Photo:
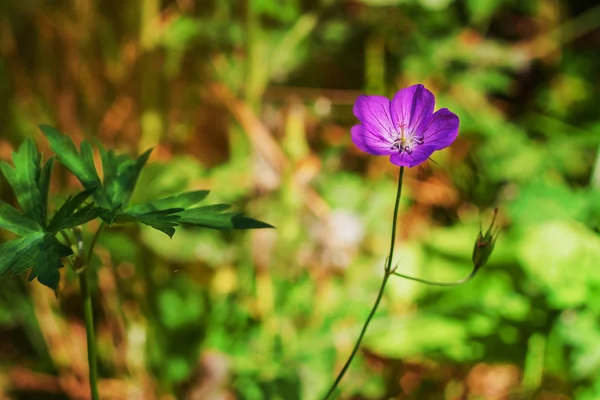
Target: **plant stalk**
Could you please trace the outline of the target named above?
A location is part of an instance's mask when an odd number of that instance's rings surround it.
[[[83,305],[86,333],[88,356],[89,379],[91,400],[99,400],[98,383],[97,358],[97,345],[95,332],[91,291],[89,285],[89,268],[94,247],[104,227],[103,222],[94,235],[87,250],[84,248],[82,235],[80,231],[74,230],[77,241],[77,247],[79,250],[80,263],[84,263],[77,270],[79,278],[81,294],[83,299]]]
[[[97,370],[97,347],[94,326],[92,302],[88,279],[88,272],[86,268],[79,272],[79,279],[83,303],[85,321],[88,355],[89,379],[91,398],[93,400],[99,400],[99,394],[97,386],[98,377]]]
[[[378,308],[384,292],[385,287],[390,276],[394,273],[394,269],[391,267],[393,258],[396,234],[396,230],[399,205],[399,201],[401,196],[404,167],[401,167],[399,175],[397,192],[396,196],[393,219],[390,248],[389,254],[386,261],[383,280],[374,304],[363,326],[359,336],[349,357],[324,399],[324,400],[328,400],[335,391],[349,367],[358,350],[369,325]]]
[[[391,273],[395,276],[414,281],[433,286],[441,286],[446,287],[457,286],[469,282],[476,275],[477,269],[473,269],[473,271],[466,277],[458,281],[452,282],[444,282],[432,281],[414,277],[409,276],[395,272]]]

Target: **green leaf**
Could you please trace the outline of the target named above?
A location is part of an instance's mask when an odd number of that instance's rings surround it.
[[[207,206],[194,208],[182,211],[179,215],[181,217],[178,222],[182,224],[205,227],[213,229],[224,230],[230,229],[243,230],[250,229],[273,228],[271,225],[255,219],[243,216],[243,214],[238,212],[222,212],[232,206],[225,204],[217,204]]]
[[[41,232],[36,232],[22,238],[6,243],[0,244],[0,276],[8,274],[14,276],[22,273],[31,267],[32,269],[28,279],[31,281],[36,278],[39,282],[57,292],[60,277],[59,270],[63,266],[61,258],[74,254],[70,248],[60,243],[52,234]]]
[[[180,218],[179,223],[216,229],[220,230],[233,229],[233,224],[232,219],[241,214],[231,212],[225,213],[221,212],[231,207],[226,204],[215,204],[217,205],[212,205],[185,210],[179,213]]]
[[[95,206],[95,203],[91,203],[80,208],[75,212],[71,215],[63,220],[52,230],[48,230],[53,233],[66,229],[71,228],[82,225],[86,223],[99,217],[103,218],[109,210],[99,207]]]
[[[64,229],[70,228],[84,224],[104,214],[106,210],[97,206],[93,203],[80,207],[98,188],[89,188],[91,189],[86,189],[74,196],[69,197],[54,215],[48,226],[47,231],[54,233]]]
[[[57,291],[60,278],[59,269],[63,267],[61,258],[69,256],[73,254],[72,250],[58,241],[54,235],[46,234],[35,250],[37,251],[32,269],[28,279],[30,281],[37,278],[40,283]]]
[[[0,244],[0,276],[7,274],[14,276],[26,271],[32,260],[28,257],[33,253],[29,251],[36,246],[39,241],[43,240],[44,232],[36,232],[24,237],[8,242]]]
[[[252,218],[246,217],[242,215],[237,215],[232,218],[233,229],[238,230],[260,229],[269,228],[273,228],[275,227],[269,224]]]
[[[59,270],[63,265],[60,259],[73,254],[70,248],[62,244],[54,236],[58,230],[82,224],[99,215],[103,210],[92,205],[80,207],[96,188],[86,190],[66,202],[58,211],[47,228],[47,206],[50,181],[55,159],[51,158],[42,166],[42,156],[37,149],[33,140],[27,139],[12,156],[14,167],[5,162],[0,162],[0,168],[13,189],[22,211],[22,213],[10,205],[0,200],[0,226],[22,237],[12,241],[0,244],[0,275],[17,275],[31,269],[29,280],[37,279],[41,283],[57,291],[60,278]],[[70,140],[51,128],[41,127],[50,138],[56,139],[55,144],[59,149],[64,146],[63,156],[73,164],[74,157],[79,158],[78,152],[73,153],[74,146]],[[93,159],[90,147],[82,146],[83,159],[91,160],[91,166],[93,169]]]
[[[58,241],[55,236],[57,231],[82,224],[96,217],[105,210],[91,204],[80,208],[81,204],[92,194],[95,189],[87,189],[73,197],[69,198],[57,212],[46,229],[11,206],[0,200],[0,228],[5,228],[23,237],[9,242],[0,244],[0,276],[7,275],[17,275],[25,272],[31,268],[29,282],[37,278],[40,283],[57,291],[60,278],[59,269],[63,267],[61,258],[69,256],[73,254],[72,250]]]
[[[34,232],[42,231],[42,228],[39,224],[25,216],[16,209],[10,205],[1,200],[0,201],[0,227],[8,230],[20,236],[25,236]]]
[[[51,143],[51,147],[56,153],[60,160],[79,180],[86,189],[101,188],[92,194],[98,206],[106,209],[99,215],[106,223],[111,224],[119,210],[127,205],[133,192],[142,168],[147,163],[151,150],[146,151],[135,160],[127,155],[117,155],[111,150],[107,150],[98,145],[103,169],[103,181],[101,181],[95,167],[93,150],[91,144],[86,141],[82,142],[79,150],[70,138],[49,125],[41,125],[40,128]]]
[[[70,138],[51,126],[45,125],[40,125],[39,127],[43,133],[48,139],[51,145],[51,149],[56,153],[62,163],[73,173],[86,189],[94,187],[100,187],[101,183],[94,164],[93,150],[89,142],[85,141],[81,142],[80,150],[78,150],[74,143]]]
[[[176,214],[184,209],[178,208],[171,208],[173,209],[160,210],[143,213],[131,213],[127,212],[118,214],[115,219],[114,223],[123,223],[138,222],[152,227],[166,234],[170,237],[174,236],[176,226],[178,226],[179,215]]]
[[[124,212],[117,215],[114,223],[139,222],[152,227],[172,237],[175,232],[175,227],[179,225],[181,217],[179,213],[184,212],[186,207],[192,206],[202,201],[207,196],[209,192],[204,190],[188,192],[146,203],[128,207]],[[208,206],[215,209],[222,210],[230,207],[227,205],[217,205],[215,206]]]
[[[25,140],[16,152],[13,152],[13,157],[14,168],[5,162],[0,162],[0,168],[13,189],[24,215],[28,217],[42,226],[45,226],[45,212],[47,205],[44,201],[44,197],[39,187],[40,182],[44,183],[47,171],[42,172],[40,165],[42,156],[38,151],[32,139]]]
[[[174,219],[170,217],[169,221],[171,228],[169,231],[180,224],[204,227],[213,229],[222,230],[235,229],[239,230],[250,229],[273,228],[271,225],[245,216],[238,212],[223,212],[232,206],[225,204],[217,204],[187,209],[186,208],[194,205],[200,202],[208,195],[209,191],[194,191],[162,199],[152,202],[134,206],[127,208],[126,213],[133,214],[140,219],[140,214],[145,213],[155,212],[165,207],[169,207],[169,209],[179,208],[179,212],[176,213],[178,218]]]
[[[158,200],[143,204],[131,206],[127,208],[127,212],[134,213],[143,213],[171,208],[180,208],[184,209],[196,205],[206,198],[209,193],[206,189],[198,191],[188,192]]]
[[[148,150],[136,159],[132,159],[127,155],[122,155],[116,156],[112,150],[106,150],[102,147],[99,147],[104,174],[104,197],[99,205],[114,209],[120,206],[126,206],[133,192],[142,168],[146,164],[152,150]]]
[[[118,223],[133,222],[140,222],[159,230],[172,237],[175,232],[175,227],[181,224],[221,230],[236,229],[249,229],[272,228],[272,226],[263,222],[243,216],[237,212],[223,212],[232,206],[225,204],[216,204],[188,209],[184,208],[200,202],[208,195],[208,191],[194,191],[127,208],[124,213],[118,214],[114,222]],[[163,207],[170,207],[162,210]]]

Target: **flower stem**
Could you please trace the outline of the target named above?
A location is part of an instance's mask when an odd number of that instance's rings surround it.
[[[446,287],[457,286],[468,282],[476,275],[477,269],[474,269],[468,276],[458,281],[452,282],[445,282],[431,281],[419,278],[409,276],[401,274],[397,272],[393,272],[392,274],[399,277],[429,285],[436,286],[442,286]]]
[[[393,218],[393,222],[391,236],[390,248],[389,255],[387,259],[387,263],[385,269],[387,278],[393,271],[391,267],[393,258],[396,233],[397,218],[399,209],[399,203],[402,191],[402,186],[404,170],[403,165],[400,169],[397,192],[396,197]]]
[[[79,278],[81,293],[83,300],[83,304],[87,343],[88,355],[89,379],[91,398],[93,400],[99,400],[97,364],[97,345],[94,326],[93,310],[91,293],[88,280],[90,263],[94,247],[105,225],[102,223],[94,235],[86,252],[83,247],[83,241],[76,230],[75,232],[78,242],[79,256],[83,265],[77,270]]]
[[[349,367],[358,350],[369,325],[378,308],[383,295],[386,284],[393,271],[391,267],[393,257],[396,233],[396,229],[399,206],[399,201],[401,196],[404,167],[401,167],[399,175],[397,192],[396,197],[394,211],[391,237],[390,250],[386,262],[383,279],[376,300],[363,326],[359,336],[349,357],[324,399],[325,400],[329,399],[336,389]]]

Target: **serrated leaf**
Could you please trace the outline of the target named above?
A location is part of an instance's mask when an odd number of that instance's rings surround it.
[[[82,225],[86,223],[99,217],[103,217],[108,210],[95,206],[95,203],[90,203],[79,209],[70,216],[62,221],[56,226],[54,231],[49,232],[57,232],[61,230],[67,229]]]
[[[196,191],[188,192],[143,204],[131,206],[127,208],[127,212],[138,213],[143,213],[171,208],[180,208],[185,209],[193,206],[199,203],[207,197],[210,192],[206,190]]]
[[[102,146],[98,146],[103,169],[103,180],[101,181],[95,167],[93,149],[90,143],[82,140],[79,151],[70,138],[49,125],[41,125],[40,128],[51,143],[51,147],[56,153],[60,160],[79,180],[86,190],[95,187],[101,188],[92,195],[99,206],[105,209],[99,216],[108,224],[112,224],[115,217],[123,207],[127,205],[133,192],[142,168],[147,163],[151,150],[147,151],[135,159],[125,155],[117,155],[111,150],[106,150]]]
[[[96,207],[93,203],[80,207],[98,188],[97,187],[86,189],[74,196],[69,197],[61,207],[60,207],[51,220],[46,231],[54,233],[64,229],[70,228],[81,225],[102,215],[107,211],[104,208]]]
[[[22,238],[6,243],[0,244],[0,276],[9,274],[14,276],[22,273],[31,267],[32,269],[28,279],[31,281],[36,278],[41,283],[56,291],[57,290],[60,277],[59,270],[63,265],[60,259],[73,254],[71,249],[61,243],[51,234],[40,232],[36,232]]]
[[[196,204],[205,198],[208,192],[204,191],[191,192],[127,208],[126,212],[117,215],[114,223],[140,222],[153,227],[165,233],[171,237],[175,232],[175,227],[182,224],[221,230],[236,229],[240,230],[247,229],[274,228],[271,225],[245,216],[238,212],[223,212],[232,206],[225,204],[217,204],[187,209],[182,208],[186,206]],[[169,208],[163,211],[157,208],[176,204],[179,208]]]
[[[121,213],[117,215],[114,222],[117,223],[121,223],[138,222],[154,228],[166,234],[171,238],[175,232],[175,227],[178,226],[178,222],[180,218],[177,214],[184,209],[178,208],[171,208],[173,209],[160,210],[137,214],[135,213]]]
[[[94,187],[100,187],[101,183],[95,167],[92,146],[86,141],[81,142],[81,151],[78,150],[72,139],[51,126],[45,125],[38,126],[51,144],[51,148],[57,155],[62,163],[73,173],[86,189]]]
[[[39,187],[41,171],[41,155],[38,151],[32,139],[28,139],[22,143],[18,150],[13,153],[13,159],[14,167],[5,162],[0,162],[0,168],[11,186],[20,205],[24,215],[35,221],[42,226],[46,224],[44,220],[46,205],[43,201],[44,198],[41,193]]]
[[[59,269],[63,267],[61,258],[74,254],[71,249],[61,243],[53,235],[45,235],[44,239],[36,248],[37,252],[35,261],[28,279],[30,281],[37,278],[39,282],[46,286],[51,288],[56,291],[58,288],[60,277]]]
[[[129,201],[134,189],[141,170],[147,162],[151,152],[151,149],[140,155],[137,159],[133,159],[126,155],[122,155],[116,156],[112,150],[106,150],[102,147],[99,147],[104,174],[103,191],[105,198],[101,199],[107,204],[99,203],[107,208],[115,208],[119,206],[126,206]]]
[[[14,167],[4,162],[0,163],[0,168],[11,186],[21,207],[22,212],[0,200],[0,227],[11,231],[22,237],[0,245],[0,275],[17,275],[31,269],[29,280],[37,279],[43,284],[57,291],[60,276],[58,270],[63,266],[60,258],[74,254],[70,248],[60,243],[55,237],[56,231],[84,223],[95,217],[101,209],[93,206],[80,207],[93,191],[89,189],[68,200],[51,222],[54,231],[47,229],[47,204],[51,175],[55,159],[51,158],[42,166],[42,158],[33,141],[30,139],[25,141],[13,155]]]
[[[1,200],[0,201],[0,227],[8,230],[20,236],[25,236],[37,231],[42,231],[42,228],[39,224],[25,216],[15,208]]]

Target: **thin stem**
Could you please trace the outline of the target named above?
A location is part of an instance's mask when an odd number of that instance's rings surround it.
[[[410,280],[434,286],[442,286],[446,287],[457,286],[469,282],[476,275],[477,269],[474,269],[468,276],[458,281],[452,282],[443,282],[431,281],[419,278],[409,276],[401,274],[397,272],[392,272],[392,276],[393,275],[404,278]]]
[[[83,303],[88,354],[89,380],[90,384],[91,400],[99,400],[97,364],[97,344],[95,334],[93,313],[92,300],[88,277],[89,275],[89,267],[94,247],[105,225],[102,223],[94,235],[86,252],[83,246],[83,239],[79,236],[81,232],[75,231],[78,240],[79,256],[83,264],[78,270],[79,279]]]
[[[73,247],[72,242],[70,238],[66,233],[64,230],[62,230],[59,232],[65,241],[68,245],[68,246],[72,248]]]
[[[325,400],[329,399],[336,389],[349,367],[358,350],[369,325],[378,308],[383,295],[386,284],[393,271],[391,267],[393,257],[396,233],[396,229],[399,206],[399,201],[401,196],[404,167],[401,167],[399,175],[397,193],[395,203],[392,228],[389,256],[387,257],[383,280],[374,304],[363,326],[359,336],[349,357],[324,399]]]
[[[99,394],[97,386],[97,350],[94,326],[91,294],[88,281],[88,270],[86,268],[79,272],[79,278],[83,302],[85,321],[88,356],[89,375],[91,398],[93,400],[99,400]]]
[[[104,222],[102,222],[93,237],[91,243],[90,241],[89,249],[87,253],[87,257],[85,261],[85,265],[89,265],[91,260],[92,254],[97,241],[105,226]]]
[[[397,217],[399,209],[399,203],[402,191],[402,185],[404,170],[403,165],[400,169],[398,184],[393,217],[393,222],[391,236],[390,249],[385,270],[388,275],[392,272],[391,266],[393,258],[395,242],[396,234]]]

